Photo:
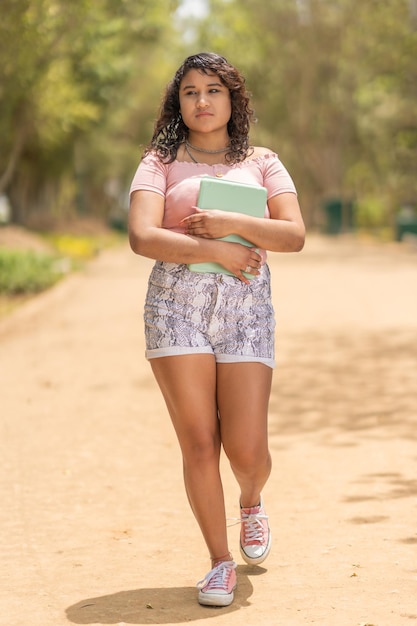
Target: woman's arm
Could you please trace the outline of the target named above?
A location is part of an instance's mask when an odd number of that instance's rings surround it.
[[[206,238],[173,232],[162,227],[162,223],[164,211],[164,198],[156,193],[143,190],[132,192],[128,224],[130,246],[135,253],[150,258],[167,262],[182,263],[217,262],[244,281],[248,282],[242,273],[248,265],[254,268],[252,274],[257,275],[261,257],[256,251],[239,244],[218,241],[212,238]]]
[[[268,206],[271,219],[257,218],[239,213],[216,211],[197,211],[197,213],[183,220],[189,234],[202,238],[214,238],[223,237],[233,233],[241,236],[251,242],[256,246],[267,250],[281,252],[294,252],[299,251],[303,248],[305,239],[305,229],[297,197],[294,193],[282,193],[271,198],[268,202]]]

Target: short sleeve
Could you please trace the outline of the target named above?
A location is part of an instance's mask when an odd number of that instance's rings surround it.
[[[167,186],[167,167],[155,154],[148,154],[141,161],[137,169],[131,184],[130,190],[130,194],[135,191],[142,190],[151,191],[165,197]]]
[[[297,194],[295,185],[288,171],[275,153],[270,153],[264,160],[264,170],[263,175],[264,181],[264,185],[267,189],[268,193],[268,199],[280,194],[287,192]]]

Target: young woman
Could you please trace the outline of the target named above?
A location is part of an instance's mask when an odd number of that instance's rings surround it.
[[[226,606],[232,602],[236,585],[236,565],[229,550],[223,489],[219,468],[220,452],[223,447],[240,488],[240,510],[241,518],[240,553],[245,562],[258,565],[267,557],[271,546],[271,535],[261,493],[271,472],[271,459],[268,447],[267,418],[274,354],[274,314],[271,302],[269,269],[266,260],[266,251],[292,252],[302,250],[305,231],[293,181],[275,153],[268,149],[249,146],[249,129],[253,114],[243,76],[225,58],[213,53],[202,53],[187,57],[167,87],[153,135],[132,182],[129,221],[130,243],[134,253],[157,260],[150,275],[144,315],[147,356],[166,403],[181,448],[186,493],[210,554],[212,568],[199,584],[198,600],[203,605]],[[196,209],[200,180],[205,175],[266,187],[268,196],[264,219],[234,212]],[[229,272],[203,273],[189,271],[189,263],[216,262]],[[253,243],[252,247],[218,240],[233,233]]]

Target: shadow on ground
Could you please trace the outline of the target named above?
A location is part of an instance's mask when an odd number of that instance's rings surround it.
[[[366,436],[375,429],[379,429],[378,436],[417,438],[415,407],[417,398],[417,337],[415,332],[409,331],[370,333],[347,333],[331,334],[313,333],[291,335],[290,340],[283,337],[278,347],[278,365],[271,396],[270,411],[271,434],[281,436],[312,432],[324,435],[329,429],[345,433],[352,432]]]
[[[69,607],[66,611],[67,619],[76,624],[168,624],[188,622],[206,619],[217,619],[220,610],[222,615],[234,612],[249,605],[249,599],[253,592],[253,587],[249,576],[256,576],[266,572],[265,568],[239,565],[237,569],[239,584],[235,592],[235,600],[230,607],[220,608],[200,606],[197,601],[197,590],[193,587],[180,587],[148,588],[128,590],[102,596],[84,599]]]

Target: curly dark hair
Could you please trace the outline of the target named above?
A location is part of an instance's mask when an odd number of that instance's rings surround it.
[[[250,105],[250,95],[245,86],[245,80],[241,73],[223,57],[217,54],[209,52],[205,52],[187,57],[176,73],[173,79],[167,86],[160,109],[159,116],[155,123],[153,137],[145,149],[144,155],[154,151],[165,163],[171,163],[175,160],[179,145],[187,139],[189,130],[183,121],[180,112],[179,93],[180,83],[187,72],[193,68],[205,74],[214,73],[229,90],[231,98],[231,115],[228,125],[228,132],[230,139],[230,147],[225,156],[227,163],[235,163],[243,161],[250,153],[249,136],[250,123],[255,121],[254,112]]]

